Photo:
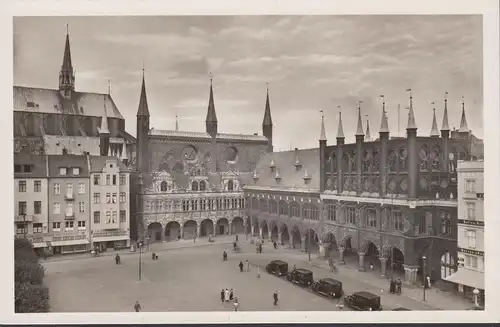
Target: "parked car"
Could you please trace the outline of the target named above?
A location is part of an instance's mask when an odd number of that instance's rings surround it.
[[[380,302],[380,297],[372,293],[364,291],[359,291],[361,292],[356,292],[345,297],[344,300],[345,305],[355,310],[362,311],[378,311],[382,310]]]
[[[343,295],[342,284],[341,282],[332,278],[323,278],[319,280],[314,282],[312,286],[312,290],[315,292],[325,296],[335,298],[339,298]]]
[[[288,263],[285,262],[281,260],[274,260],[265,266],[267,272],[271,274],[275,274],[276,276],[280,276],[287,275],[288,273]]]
[[[295,269],[290,272],[287,277],[289,281],[304,286],[309,286],[313,284],[314,282],[313,277],[313,273],[310,271],[305,269],[299,268],[300,269]]]

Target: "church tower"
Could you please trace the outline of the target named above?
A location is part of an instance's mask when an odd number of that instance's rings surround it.
[[[143,74],[141,91],[139,104],[137,114],[137,143],[136,166],[137,171],[146,172],[149,170],[149,154],[148,143],[149,139],[150,119],[150,115],[148,107],[146,91],[144,73],[143,69]]]
[[[270,103],[269,98],[269,88],[267,88],[265,110],[262,127],[263,129],[263,136],[265,136],[268,140],[268,146],[267,151],[268,153],[273,152],[273,125],[271,115]]]
[[[70,44],[69,37],[69,31],[67,30],[65,46],[64,52],[63,61],[59,75],[59,90],[62,97],[66,100],[70,100],[75,89],[75,78],[71,58]]]
[[[216,137],[217,133],[218,124],[217,119],[214,102],[213,90],[212,81],[212,77],[210,77],[210,90],[209,101],[206,119],[206,131],[212,138]]]

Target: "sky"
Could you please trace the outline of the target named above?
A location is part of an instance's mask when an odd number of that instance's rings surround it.
[[[409,101],[407,89],[412,89],[413,101],[419,136],[429,136],[434,105],[440,128],[444,109],[444,96],[447,91],[450,128],[460,126],[462,96],[464,97],[468,126],[476,136],[483,138],[482,16],[427,15],[423,16],[381,15],[331,16],[185,16],[15,17],[14,22],[14,84],[33,87],[58,88],[58,75],[62,62],[67,23],[69,27],[73,65],[76,72],[76,90],[84,92],[108,93],[108,79],[113,99],[126,120],[126,129],[132,136],[136,134],[136,115],[139,99],[143,65],[152,127],[159,129],[174,129],[176,113],[179,118],[179,130],[204,132],[209,93],[210,74],[212,75],[219,133],[261,134],[267,82],[269,86],[275,149],[282,150],[317,147],[323,109],[328,144],[335,144],[340,105],[346,142],[354,142],[357,118],[357,104],[360,100],[364,129],[369,119],[372,138],[378,136],[382,109],[380,94],[385,97],[391,135],[398,136],[398,104],[400,104],[399,135],[404,137]]]

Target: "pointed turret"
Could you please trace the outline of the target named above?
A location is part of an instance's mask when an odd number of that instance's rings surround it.
[[[120,158],[122,161],[123,162],[126,160],[128,160],[127,150],[126,149],[126,144],[124,140],[122,147],[121,157]]]
[[[72,91],[74,91],[74,84],[75,80],[73,68],[72,64],[71,55],[69,36],[68,25],[67,28],[66,38],[63,59],[59,76],[59,89],[62,97],[67,100],[71,99],[72,95]]]
[[[465,104],[464,97],[462,97],[462,113],[460,127],[458,131],[459,132],[464,132],[468,133],[470,131],[468,127],[466,118],[465,113]]]
[[[101,120],[101,125],[99,129],[100,145],[100,155],[104,156],[108,153],[109,149],[110,132],[108,126],[107,116],[106,95],[103,95],[103,114]]]
[[[106,96],[103,96],[104,104],[103,114],[101,120],[101,125],[99,131],[100,134],[110,134],[109,127],[108,129],[107,113],[106,100]]]
[[[112,156],[112,151],[110,146],[108,149],[108,154],[106,155],[111,156]]]
[[[324,123],[324,116],[322,113],[321,120],[321,125],[320,136],[319,140],[321,141],[325,141],[327,140],[326,135]],[[323,112],[322,110],[321,112]]]
[[[266,100],[264,116],[262,125],[263,135],[264,136],[268,139],[268,147],[267,151],[272,153],[273,149],[273,126],[271,114],[269,95],[269,88],[267,84],[266,91]]]
[[[339,111],[339,121],[338,126],[337,139],[344,139],[344,135],[343,128],[342,120],[341,111]]]
[[[355,136],[364,136],[363,125],[362,126],[361,112],[360,103],[358,103],[358,115],[357,130]]]
[[[137,114],[137,117],[141,116],[145,116],[150,117],[150,113],[149,112],[147,98],[145,82],[144,69],[143,70],[142,82],[140,98]]]
[[[414,113],[413,106],[412,98],[411,89],[406,90],[410,92],[410,102],[407,127],[406,130],[413,129],[417,130],[417,125],[416,125]]]
[[[432,125],[430,133],[431,138],[432,137],[439,137],[440,135],[437,125],[435,110],[435,108],[433,108],[433,118]],[[434,105],[434,102],[431,103]]]
[[[212,77],[210,77],[210,88],[209,101],[207,113],[206,118],[206,132],[212,136],[213,137],[215,137],[217,133],[217,127],[218,123],[215,108],[213,92]]]
[[[367,119],[366,131],[365,138],[366,141],[371,141],[371,138],[369,124],[369,120]]]
[[[72,71],[73,69],[71,57],[70,43],[69,38],[69,32],[67,32],[66,36],[64,54],[62,66],[62,70],[70,70]]]
[[[446,92],[445,95],[445,101],[443,119],[442,124],[441,131],[450,131],[450,129],[448,121],[448,117],[447,102],[447,98],[448,92]]]
[[[383,100],[382,113],[381,124],[379,133],[389,133],[388,123],[386,110],[385,109],[385,99]]]

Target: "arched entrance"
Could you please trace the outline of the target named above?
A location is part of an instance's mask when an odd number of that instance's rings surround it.
[[[290,244],[289,235],[289,233],[287,225],[283,224],[281,228],[281,240],[282,244]]]
[[[369,267],[373,266],[373,270],[380,270],[379,259],[379,252],[377,247],[372,241],[368,241],[362,246],[361,251],[365,253],[364,260],[365,264]]]
[[[227,218],[221,218],[217,221],[216,226],[216,234],[219,235],[225,235],[229,233],[229,222]]]
[[[244,234],[245,230],[244,229],[244,222],[242,218],[240,217],[234,217],[231,224],[232,232],[232,234]]]
[[[214,234],[213,221],[209,219],[205,219],[201,222],[200,227],[200,237],[205,237]]]
[[[264,239],[268,239],[269,235],[269,233],[268,226],[266,221],[263,221],[262,224],[262,238]]]
[[[192,220],[189,220],[184,223],[183,231],[183,235],[180,236],[186,239],[191,239],[195,237],[196,235],[197,225],[196,221]]]
[[[335,237],[333,233],[329,232],[324,237],[323,241],[325,244],[325,256],[326,258],[333,257],[335,256],[335,252],[338,251],[337,242]]]
[[[316,233],[313,229],[308,229],[305,233],[305,242],[306,250],[309,252],[318,252],[319,250],[319,241],[318,237]]]
[[[168,241],[174,240],[178,239],[181,235],[180,234],[180,226],[179,222],[175,221],[172,221],[168,222],[165,228],[165,240]]]
[[[387,261],[387,265],[386,269],[389,274],[389,271],[391,276],[395,274],[404,274],[404,256],[403,252],[399,249],[395,247],[392,247],[389,251],[387,255],[388,260]]]
[[[148,233],[150,240],[150,242],[161,241],[162,241],[162,225],[158,222],[154,222],[148,225]]]
[[[292,247],[295,249],[300,249],[301,247],[301,235],[299,229],[295,226],[294,228],[293,226],[291,237],[292,235]]]
[[[278,226],[274,223],[272,224],[271,233],[271,240],[276,241],[278,241],[278,234],[279,234],[278,230]]]

